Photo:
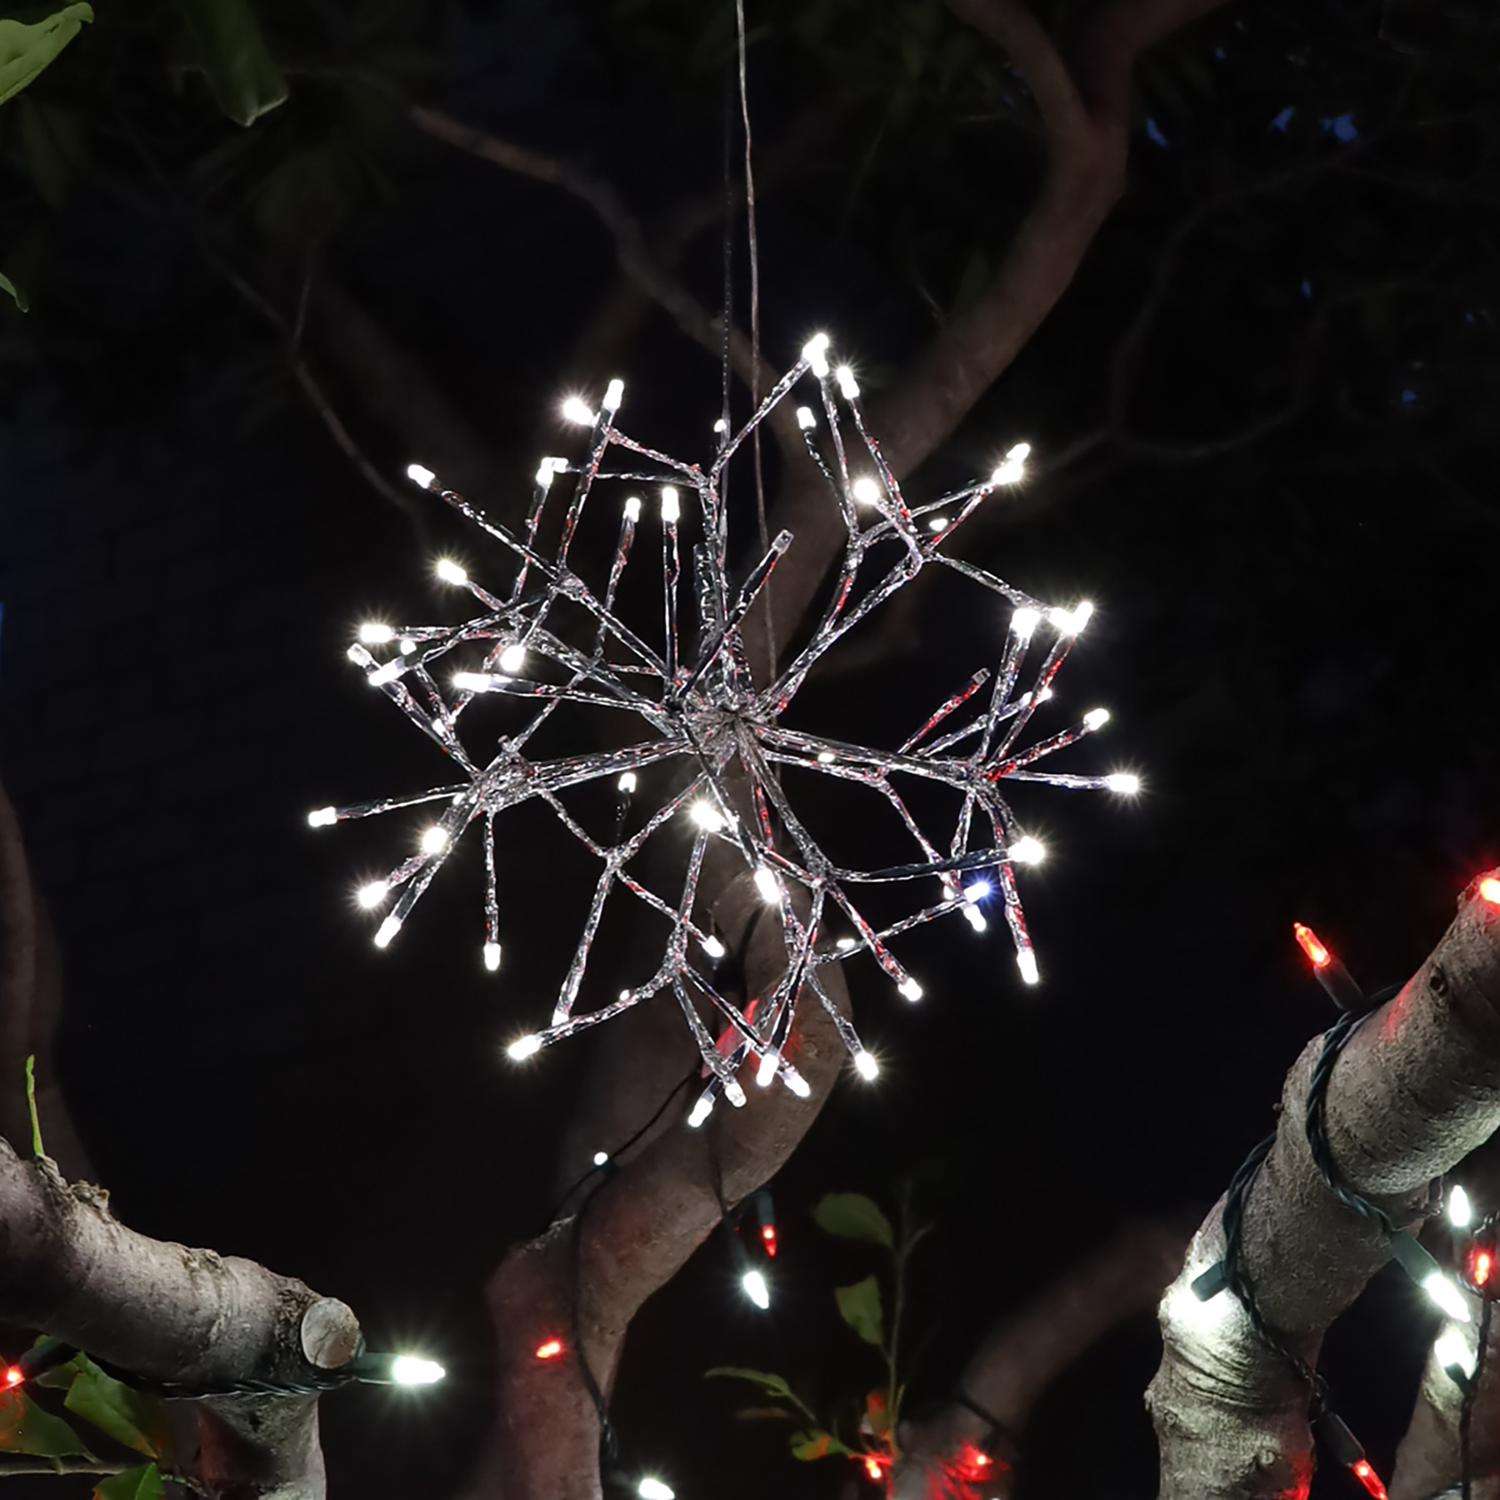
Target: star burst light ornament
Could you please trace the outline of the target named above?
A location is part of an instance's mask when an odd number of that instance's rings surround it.
[[[1134,794],[1136,777],[1043,772],[1036,763],[1104,726],[1109,712],[1093,708],[1070,727],[1036,740],[1026,734],[1093,606],[1048,607],[1000,578],[942,550],[988,495],[1023,478],[1027,444],[1014,445],[988,479],[912,509],[867,427],[853,372],[829,365],[827,336],[816,336],[738,432],[719,426],[719,446],[707,470],[642,445],[616,426],[624,385],[612,380],[597,411],[574,395],[562,415],[590,433],[582,460],[542,459],[521,535],[487,518],[420,464],[407,472],[499,544],[516,573],[507,590],[496,594],[449,558],[436,562],[436,576],[479,607],[457,625],[363,625],[347,656],[447,759],[452,779],[417,794],[310,812],[312,827],[388,812],[429,808],[409,856],[355,893],[362,908],[383,910],[374,945],[387,947],[469,829],[482,841],[485,877],[483,965],[501,966],[501,813],[531,800],[542,804],[600,867],[582,929],[547,1028],[515,1039],[506,1050],[515,1061],[665,993],[676,1001],[701,1052],[709,1082],[688,1120],[701,1125],[719,1096],[744,1104],[738,1071],[753,1055],[758,1084],[809,1090],[783,1051],[802,995],[825,1007],[862,1078],[875,1078],[879,1066],[829,996],[821,971],[867,952],[908,1002],[923,992],[889,945],[898,934],[954,912],[983,932],[987,899],[1000,901],[1024,983],[1040,980],[1015,870],[1043,859],[1043,845],[1021,826],[1001,790],[1019,781]],[[997,666],[978,670],[894,749],[879,749],[786,727],[783,718],[816,661],[928,566],[955,570],[1010,607]],[[753,680],[744,622],[794,538],[783,531],[738,585],[729,569],[725,468],[750,435],[804,378],[815,386],[822,415],[798,406],[797,426],[848,532],[835,587],[811,636],[767,685]],[[763,1005],[734,1005],[706,971],[725,949],[696,900],[710,842],[729,844],[780,921],[785,972]],[[891,807],[920,857],[881,869],[838,865],[810,832],[782,783],[790,767],[864,789]],[[647,909],[664,932],[656,971],[594,1009],[576,1009],[606,902],[613,895]],[[646,511],[641,491],[654,495],[661,550],[662,624],[651,642],[620,618],[619,589]],[[610,484],[627,486],[611,563],[601,592],[574,572],[570,555],[585,510]],[[549,758],[533,750],[536,733],[565,705],[630,725],[630,744]],[[469,708],[490,694],[526,704],[523,725],[476,751]],[[928,903],[879,929],[861,912],[862,889],[902,882]],[[619,802],[611,835],[591,833],[563,795],[612,781]],[[957,811],[946,834],[925,831],[907,802],[915,781],[947,787]],[[703,539],[693,554],[696,642],[682,628],[682,524],[687,504],[695,501]],[[663,895],[643,882],[638,857],[666,842],[677,852],[681,881]],[[539,549],[544,512],[563,475],[573,479],[551,556]],[[675,774],[658,804],[631,818],[644,772],[661,764]],[[717,1042],[699,1009],[723,1018]],[[604,467],[612,449],[626,455],[621,468]]]

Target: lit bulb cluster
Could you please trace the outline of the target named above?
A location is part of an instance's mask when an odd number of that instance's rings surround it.
[[[999,577],[942,549],[988,496],[1022,481],[1029,445],[1014,444],[988,479],[912,508],[866,425],[854,372],[829,364],[827,336],[816,336],[739,431],[719,430],[717,453],[705,469],[644,446],[615,426],[625,388],[613,380],[596,409],[579,394],[566,399],[561,416],[589,433],[581,458],[541,460],[522,528],[492,522],[420,464],[407,472],[503,547],[516,571],[508,586],[494,593],[451,557],[436,562],[436,577],[479,607],[457,625],[362,625],[348,657],[435,747],[455,774],[447,783],[408,795],[309,812],[310,827],[408,809],[434,809],[404,860],[356,890],[357,905],[381,916],[373,942],[388,947],[465,833],[475,828],[485,856],[483,967],[501,968],[498,816],[524,802],[540,802],[601,868],[548,1028],[516,1038],[506,1050],[514,1061],[665,993],[677,1002],[707,1066],[708,1086],[687,1117],[700,1125],[719,1097],[744,1104],[740,1067],[754,1057],[757,1082],[806,1094],[809,1086],[783,1054],[800,995],[825,1008],[863,1079],[875,1078],[879,1066],[827,992],[825,967],[867,953],[908,1002],[924,993],[889,945],[893,937],[955,911],[982,933],[990,896],[1002,910],[1024,984],[1040,982],[1015,872],[1042,859],[1043,846],[1020,825],[1003,790],[1022,783],[1136,793],[1134,774],[1083,775],[1040,770],[1039,761],[1104,728],[1109,711],[1092,708],[1069,727],[1037,740],[1026,735],[1093,606],[1048,607]],[[977,671],[893,751],[789,728],[782,719],[817,660],[926,568],[954,570],[994,596],[1008,612],[994,668]],[[730,574],[725,469],[758,425],[806,379],[821,409],[798,407],[797,424],[847,532],[833,595],[808,639],[768,684],[756,684],[743,623],[793,539],[783,531],[737,587]],[[698,910],[700,874],[711,840],[741,858],[763,900],[779,914],[785,972],[754,1021],[724,995],[698,959],[722,957],[725,948]],[[878,869],[839,865],[809,833],[782,782],[787,770],[834,778],[895,811],[919,857]],[[621,893],[663,925],[656,968],[607,1002],[580,1007],[590,955],[607,899]],[[655,490],[662,557],[662,629],[655,645],[620,617],[616,601],[644,513],[640,489]],[[537,731],[565,707],[635,725],[639,737],[623,749],[545,758],[532,748]],[[585,509],[609,483],[627,486],[606,583],[593,589],[573,569],[570,553]],[[932,894],[917,910],[877,929],[855,901],[858,888],[911,881]],[[902,795],[916,783],[948,789],[956,809],[946,835],[925,832]],[[647,841],[678,844],[682,884],[661,895],[634,872]],[[612,834],[591,833],[573,795],[606,777],[622,798]],[[506,700],[526,715],[516,728],[461,738],[477,698]],[[681,626],[682,547],[693,499],[696,642]],[[574,478],[546,554],[540,536],[547,505],[561,475]],[[629,828],[630,805],[655,771],[655,804]],[[728,1027],[729,1044],[720,1047],[699,1013],[705,1005]]]

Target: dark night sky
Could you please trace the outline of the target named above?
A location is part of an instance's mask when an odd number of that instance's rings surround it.
[[[376,1347],[419,1342],[449,1362],[452,1380],[419,1404],[371,1392],[325,1402],[334,1494],[441,1494],[464,1464],[484,1412],[488,1331],[478,1287],[503,1246],[540,1229],[559,1170],[545,1149],[571,1104],[592,1040],[517,1077],[496,1042],[538,1021],[581,893],[560,876],[540,821],[516,833],[538,876],[521,894],[500,984],[479,974],[477,871],[455,871],[388,954],[372,953],[346,892],[397,830],[308,834],[306,808],[427,782],[436,765],[342,662],[351,620],[439,615],[425,549],[403,517],[367,489],[276,378],[263,336],[171,224],[99,183],[79,193],[55,225],[54,274],[70,291],[30,360],[8,356],[0,427],[3,773],[26,822],[68,970],[64,1081],[121,1215],[142,1229],[261,1258],[355,1304]],[[1003,933],[924,932],[903,951],[930,999],[910,1009],[867,973],[855,982],[856,1019],[887,1062],[878,1091],[843,1084],[774,1188],[786,1247],[774,1313],[753,1320],[732,1291],[732,1261],[717,1238],[638,1319],[615,1411],[630,1463],[670,1471],[680,1496],[831,1495],[834,1475],[781,1458],[782,1433],[735,1425],[736,1392],[698,1378],[713,1363],[774,1367],[814,1392],[857,1391],[863,1358],[832,1315],[831,1286],[865,1273],[865,1260],[822,1241],[807,1214],[822,1192],[855,1188],[888,1197],[899,1173],[923,1167],[939,1229],[919,1259],[917,1397],[940,1395],[983,1328],[1128,1215],[1200,1214],[1265,1127],[1286,1066],[1330,1014],[1289,941],[1294,918],[1312,922],[1372,988],[1405,976],[1433,943],[1471,873],[1500,859],[1494,690],[1496,512],[1482,433],[1458,414],[1494,374],[1492,346],[1469,349],[1464,379],[1400,350],[1374,358],[1337,333],[1315,398],[1292,425],[1235,453],[1189,465],[1136,457],[1031,491],[969,539],[964,553],[1045,598],[1092,597],[1099,611],[1057,686],[1070,706],[1108,703],[1116,720],[1062,769],[1139,769],[1148,789],[1133,806],[1039,789],[1025,802],[1053,855],[1025,888],[1046,987],[1023,995]],[[325,253],[493,441],[501,468],[479,501],[511,517],[538,453],[557,450],[562,365],[614,271],[594,222],[550,192],[407,141],[392,152],[393,192],[363,208]],[[934,494],[1024,434],[1043,460],[1097,425],[1110,354],[1172,222],[1203,197],[1213,173],[1178,167],[1198,147],[1274,168],[1280,77],[1231,32],[1215,102],[1141,121],[1133,191],[1063,305],[914,489]],[[584,8],[510,3],[432,38],[445,107],[517,137],[589,156],[645,209],[712,182],[719,148],[717,87],[694,74],[674,88]],[[1214,237],[1186,262],[1138,378],[1137,424],[1176,437],[1223,430],[1277,394],[1276,321],[1309,314],[1261,295],[1316,264],[1316,298],[1355,210],[1338,189],[1260,203],[1232,252]],[[832,329],[881,385],[923,334],[925,315],[869,197],[840,210],[863,137],[856,131],[811,180],[769,200],[762,222],[766,347],[784,364],[814,325]],[[1156,1360],[1151,1320],[1138,1319],[1047,1395],[1027,1451],[1033,1496],[1136,1497],[1151,1493],[1154,1451],[1139,1398]],[[996,649],[1004,623],[988,601],[946,586],[925,592],[919,631],[872,664],[814,682],[806,716],[878,742],[897,736]],[[1339,1404],[1383,1465],[1402,1429],[1425,1325],[1405,1287],[1381,1277],[1329,1347]],[[625,361],[632,432],[671,451],[698,451],[717,407],[717,369],[653,319]],[[934,181],[909,187],[955,239],[1003,235],[1032,187],[1026,152],[965,132]],[[1344,272],[1413,283],[1413,206],[1365,203]],[[1308,26],[1327,55],[1324,114],[1379,115],[1390,84],[1378,65],[1343,60],[1327,16]],[[812,65],[773,43],[756,52],[759,130],[773,140]],[[1494,210],[1448,205],[1452,233],[1490,244]],[[368,427],[369,452],[394,477],[416,452]],[[711,298],[714,245],[688,271]],[[873,178],[895,193],[900,155]]]

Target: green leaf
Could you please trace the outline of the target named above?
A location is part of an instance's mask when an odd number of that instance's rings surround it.
[[[0,19],[0,104],[4,103],[32,82],[61,52],[81,29],[82,25],[93,20],[92,6],[86,3],[75,3],[67,6],[41,21],[30,25],[11,19]]]
[[[85,1356],[81,1356],[79,1370],[70,1387],[64,1403],[67,1410],[89,1422],[118,1442],[152,1458],[166,1458],[170,1447],[170,1428],[163,1402],[144,1395],[106,1374]]]
[[[18,309],[22,312],[28,311],[29,303],[25,293],[1,272],[0,274],[0,291],[4,291],[12,297]]]
[[[246,128],[262,115],[284,103],[288,95],[287,80],[271,54],[250,0],[177,0],[194,35],[208,85],[223,113]]]
[[[786,1380],[777,1374],[741,1367],[715,1367],[705,1371],[705,1378],[718,1377],[740,1379],[761,1387],[774,1396],[795,1401],[795,1397]]]
[[[0,1396],[0,1452],[55,1458],[91,1455],[68,1424],[39,1407],[23,1391],[15,1390]]]
[[[35,1069],[35,1054],[28,1054],[25,1063],[25,1073],[26,1093],[31,1127],[34,1156],[39,1159],[45,1155],[43,1145],[36,1100]]]
[[[792,1455],[802,1461],[815,1461],[827,1456],[856,1456],[854,1452],[833,1433],[820,1428],[809,1428],[792,1434],[789,1439]]]
[[[814,1209],[814,1221],[826,1232],[839,1237],[894,1248],[894,1235],[891,1224],[877,1204],[867,1196],[855,1193],[838,1193],[824,1196]]]
[[[123,1471],[100,1484],[94,1490],[92,1500],[165,1500],[165,1487],[160,1473],[155,1463]]]
[[[834,1439],[830,1433],[820,1430],[816,1430],[809,1432],[798,1432],[790,1439],[792,1456],[802,1461],[816,1461],[829,1455],[834,1449]]]
[[[846,1323],[865,1341],[877,1347],[883,1347],[883,1321],[882,1300],[878,1279],[873,1275],[853,1285],[835,1289],[835,1296],[840,1314]]]

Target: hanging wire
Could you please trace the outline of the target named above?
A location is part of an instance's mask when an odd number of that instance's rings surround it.
[[[751,364],[750,377],[752,409],[759,408],[760,342],[759,262],[755,188],[753,168],[753,141],[748,100],[747,77],[747,44],[744,0],[735,0],[739,99],[744,149],[745,199],[750,303],[749,307]],[[765,496],[761,436],[757,426],[752,441],[759,539],[762,556],[770,548]],[[766,660],[767,680],[774,678],[777,653],[775,640],[770,588],[768,583],[762,599],[766,636]],[[726,307],[726,337],[728,326],[728,311]]]

